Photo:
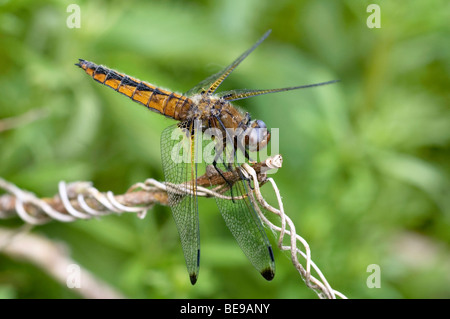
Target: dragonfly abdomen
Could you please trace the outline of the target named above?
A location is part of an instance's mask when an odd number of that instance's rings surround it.
[[[79,63],[75,64],[81,68],[96,81],[115,90],[116,91],[145,106],[151,110],[173,119],[178,120],[183,120],[186,111],[192,103],[189,99],[181,94],[162,89],[148,83],[126,75],[109,68],[81,59],[79,59]]]

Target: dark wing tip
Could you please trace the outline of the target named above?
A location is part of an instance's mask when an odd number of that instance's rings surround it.
[[[273,268],[268,268],[264,269],[261,273],[261,274],[266,280],[270,281],[274,278],[275,274]]]
[[[197,281],[197,274],[190,274],[190,279],[192,286],[193,284],[194,286]]]

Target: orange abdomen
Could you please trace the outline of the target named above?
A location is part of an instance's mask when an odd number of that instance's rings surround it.
[[[180,94],[168,91],[155,86],[120,73],[106,67],[97,65],[91,62],[79,59],[80,63],[75,64],[81,68],[96,81],[107,86],[141,104],[154,111],[176,120],[183,120],[186,115],[188,109],[192,103],[190,99]]]

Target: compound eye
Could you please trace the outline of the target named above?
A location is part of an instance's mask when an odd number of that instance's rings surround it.
[[[270,133],[265,123],[261,120],[255,120],[250,123],[250,131],[248,137],[248,141],[247,148],[251,151],[257,151],[267,146],[270,139]]]
[[[252,122],[252,126],[256,128],[260,128],[267,129],[267,127],[265,123],[261,120],[256,120]]]

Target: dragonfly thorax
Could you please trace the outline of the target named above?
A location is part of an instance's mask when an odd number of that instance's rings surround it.
[[[190,97],[192,104],[187,114],[187,120],[201,120],[204,128],[216,128],[221,130],[230,129],[235,129],[248,123],[244,114],[229,102],[222,98],[214,95],[209,95],[200,94]]]
[[[270,133],[262,120],[251,120],[249,113],[245,113],[234,106],[228,101],[221,97],[214,95],[198,94],[189,98],[192,102],[186,118],[189,122],[199,120],[203,131],[210,129],[216,129],[221,132],[221,136],[229,138],[232,137],[236,144],[243,150],[257,151],[267,146],[270,139]]]

